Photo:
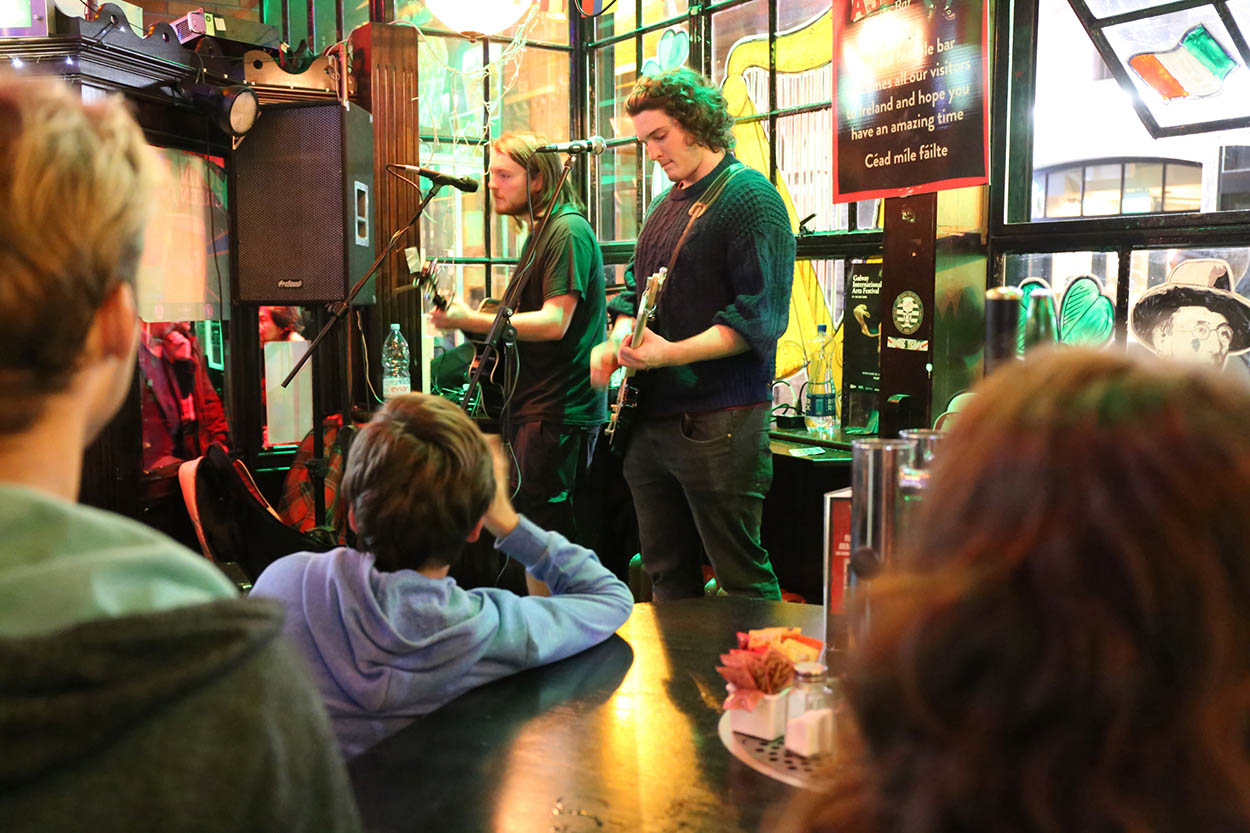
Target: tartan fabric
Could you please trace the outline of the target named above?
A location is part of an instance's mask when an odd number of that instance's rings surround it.
[[[313,435],[311,429],[301,442],[285,479],[278,511],[283,522],[302,532],[308,532],[317,527],[315,516],[313,484],[307,466],[313,452]],[[342,416],[337,414],[326,417],[323,422],[324,438],[324,453],[328,464],[324,487],[326,518],[322,528],[332,529],[339,544],[346,545],[347,513],[337,502],[338,489],[344,466],[342,449],[338,442],[339,431],[342,425]]]

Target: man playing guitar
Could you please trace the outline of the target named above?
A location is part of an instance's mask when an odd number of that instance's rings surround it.
[[[658,601],[703,594],[702,561],[706,555],[723,590],[731,594],[779,599],[780,589],[760,537],[763,500],[773,476],[767,434],[777,339],[786,328],[796,245],[784,202],[765,176],[738,163],[731,154],[733,121],[721,92],[687,68],[641,78],[626,103],[637,137],[674,186],[653,200],[625,277],[628,290],[615,297],[610,308],[616,316],[612,337],[594,349],[590,369],[593,383],[606,387],[612,372],[621,365],[639,371],[635,426],[625,445],[624,471],[638,516],[642,558]],[[642,277],[656,274],[666,269],[653,317],[640,339],[626,338],[634,330]]]
[[[509,289],[519,371],[500,426],[505,442],[510,444],[517,461],[513,482],[515,507],[541,527],[558,531],[578,542],[573,503],[584,482],[601,425],[607,420],[606,393],[591,386],[587,367],[593,347],[602,339],[606,317],[602,253],[572,183],[566,180],[537,241],[532,234],[560,179],[560,155],[535,152],[548,141],[535,133],[506,133],[492,144],[488,182],[495,212],[526,226],[531,233],[524,246],[511,284],[524,280],[519,296]],[[472,311],[460,300],[451,300],[444,309],[434,309],[430,316],[434,327],[486,334],[494,319],[494,312]]]

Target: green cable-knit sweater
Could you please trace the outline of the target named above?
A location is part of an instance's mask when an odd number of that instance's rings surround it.
[[[641,415],[660,416],[757,404],[770,400],[777,341],[787,327],[796,245],[785,206],[775,187],[760,172],[748,168],[735,175],[704,215],[696,221],[669,276],[651,328],[673,342],[696,335],[714,324],[725,324],[739,333],[751,347],[746,353],[678,367],[661,368],[638,374]],[[609,310],[633,316],[638,302],[637,284],[645,285],[647,277],[666,265],[689,218],[688,209],[726,167],[738,161],[729,153],[720,165],[688,189],[675,186],[653,201],[626,275],[628,289],[613,300]]]

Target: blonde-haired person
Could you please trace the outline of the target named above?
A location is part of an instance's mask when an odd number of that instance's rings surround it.
[[[943,444],[917,529],[896,570],[869,584],[870,625],[845,679],[849,712],[859,731],[847,735],[826,793],[799,801],[783,830],[862,833],[1036,833],[1047,831],[1247,831],[1250,827],[1250,521],[1245,504],[1250,491],[1250,392],[1240,380],[1157,358],[1065,348],[1003,370],[986,380]]]
[[[0,77],[0,440],[0,727],[0,830],[48,832],[78,830],[350,831],[359,829],[358,815],[322,709],[298,657],[281,641],[278,605],[239,599],[233,587],[210,563],[140,523],[76,504],[83,450],[116,412],[131,386],[138,332],[133,286],[154,179],[152,153],[119,97],[83,102],[82,93],[54,81]]]
[[[519,366],[509,417],[501,427],[504,441],[512,447],[519,466],[512,479],[518,509],[544,528],[557,530],[570,539],[585,542],[575,520],[578,497],[583,492],[600,426],[607,420],[606,393],[591,386],[588,368],[591,350],[602,338],[607,317],[602,253],[571,181],[567,179],[557,195],[562,155],[537,150],[548,142],[537,133],[511,132],[496,139],[490,151],[489,186],[494,211],[523,225],[530,231],[505,297],[512,302]],[[430,316],[435,327],[483,335],[489,331],[495,313],[472,310],[456,299],[443,311],[435,310]],[[557,201],[538,238],[533,234],[553,194]],[[515,286],[524,279],[525,286],[518,296]]]
[[[361,550],[343,547],[324,553],[296,553],[272,563],[257,580],[252,594],[280,599],[287,608],[286,632],[309,660],[344,753],[350,757],[472,688],[525,669],[557,661],[606,640],[626,621],[633,607],[629,589],[600,564],[595,553],[519,515],[508,499],[507,463],[502,448],[491,450],[475,423],[451,402],[434,396],[411,394],[391,399],[356,436],[341,487]],[[533,578],[548,585],[552,595],[519,597],[501,588],[462,589],[448,574],[466,543],[476,540],[484,528],[496,537],[495,548],[522,564]]]

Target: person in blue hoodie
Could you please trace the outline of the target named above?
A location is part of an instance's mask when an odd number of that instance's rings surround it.
[[[390,400],[356,437],[342,484],[350,523],[363,550],[342,547],[323,553],[296,553],[273,562],[257,580],[251,595],[275,597],[288,609],[285,632],[307,658],[344,755],[352,758],[379,740],[474,687],[511,674],[568,657],[609,638],[629,617],[633,599],[626,585],[600,564],[596,554],[532,523],[513,509],[507,493],[507,466],[498,447],[491,449],[473,421],[451,402],[429,395],[409,394]],[[496,539],[495,547],[525,566],[534,586],[545,585],[551,595],[520,596],[498,588],[461,589],[447,573],[466,542],[475,541],[485,527]]]

